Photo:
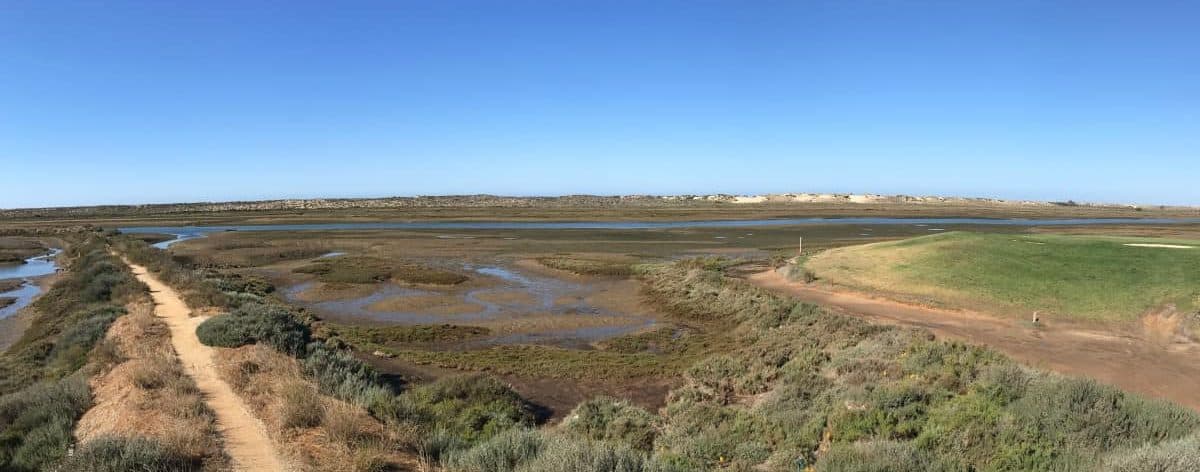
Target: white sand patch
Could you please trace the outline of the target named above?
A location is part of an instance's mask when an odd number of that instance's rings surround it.
[[[1192,249],[1197,246],[1182,245],[1168,244],[1146,243],[1127,243],[1123,246],[1140,247],[1161,248],[1184,249]]]
[[[767,201],[767,197],[759,195],[760,196],[735,196],[733,203],[762,203]]]

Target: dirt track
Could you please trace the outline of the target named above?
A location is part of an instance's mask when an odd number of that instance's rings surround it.
[[[1200,347],[1191,342],[1155,342],[1138,333],[1066,325],[1049,320],[1038,328],[1019,322],[968,311],[938,309],[912,305],[852,292],[830,290],[793,282],[772,270],[749,275],[746,279],[756,285],[787,294],[800,300],[836,309],[849,315],[888,324],[925,328],[939,337],[990,346],[1024,363],[1066,374],[1091,377],[1127,390],[1169,400],[1200,411]]]
[[[257,471],[283,471],[284,467],[275,449],[261,422],[253,416],[228,385],[219,376],[213,361],[214,349],[201,343],[195,333],[195,329],[206,318],[189,316],[190,310],[175,291],[150,275],[144,267],[129,264],[138,279],[149,287],[155,304],[155,314],[163,319],[170,329],[172,344],[186,372],[193,378],[204,397],[207,405],[215,412],[218,430],[221,434],[226,452],[233,460],[236,470]]]

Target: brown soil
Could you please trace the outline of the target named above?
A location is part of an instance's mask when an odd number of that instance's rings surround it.
[[[479,300],[492,303],[505,304],[531,304],[535,302],[535,297],[531,294],[527,292],[515,290],[503,291],[483,293],[476,296]]]
[[[202,344],[195,334],[196,327],[207,318],[189,316],[191,311],[176,292],[153,276],[142,266],[129,264],[138,279],[149,287],[153,299],[156,305],[155,312],[169,327],[173,346],[188,375],[194,380],[209,407],[215,413],[219,430],[224,440],[225,449],[237,469],[253,471],[284,471],[284,466],[261,422],[253,416],[242,401],[219,375],[214,359],[216,349]]]
[[[1200,345],[1181,336],[1162,336],[1163,330],[1174,332],[1178,326],[1159,320],[1149,321],[1146,329],[1111,326],[1087,325],[1045,320],[1037,326],[973,311],[941,309],[914,305],[849,291],[835,291],[790,281],[776,271],[771,270],[750,275],[747,280],[761,287],[787,294],[801,300],[835,309],[846,314],[881,323],[924,328],[940,337],[989,346],[1027,364],[1071,375],[1087,376],[1135,392],[1172,401],[1200,411],[1200,408]]]

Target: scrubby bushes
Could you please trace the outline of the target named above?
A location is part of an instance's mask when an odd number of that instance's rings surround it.
[[[315,380],[321,391],[366,408],[370,412],[380,418],[393,418],[397,415],[395,411],[394,392],[380,380],[379,374],[372,368],[345,351],[334,349],[318,343],[312,343],[309,347],[307,356],[302,361],[305,372]]]
[[[926,453],[905,442],[878,440],[857,443],[839,444],[823,454],[817,464],[817,470],[844,472],[931,472],[947,469],[934,465]]]
[[[91,398],[85,377],[77,375],[61,380],[36,384],[23,390],[0,397],[0,470],[27,471],[43,470],[52,463],[65,455],[73,440],[72,433],[75,422],[91,405]]]
[[[935,340],[922,331],[875,326],[796,303],[722,276],[719,264],[701,261],[659,267],[646,274],[648,297],[682,318],[728,323],[743,347],[702,361],[688,370],[687,384],[671,392],[661,432],[653,443],[660,457],[693,469],[765,467],[772,470],[795,469],[797,463],[816,464],[819,470],[1095,470],[1103,459],[1126,468],[1132,463],[1114,458],[1131,452],[1169,465],[1191,460],[1173,441],[1194,434],[1200,426],[1196,413],[1163,402],[1147,400],[1095,382],[1030,371],[989,349]]]
[[[410,410],[427,419],[427,423],[464,444],[470,444],[516,427],[533,425],[536,418],[530,405],[510,388],[493,377],[477,375],[467,375],[447,378],[411,389],[400,397],[401,401],[410,405]]]
[[[76,472],[124,472],[128,471],[151,472],[185,472],[202,470],[203,464],[196,459],[179,455],[160,443],[151,439],[141,438],[111,437],[100,438],[90,441],[63,462],[58,469]]]
[[[309,329],[284,307],[268,304],[250,303],[239,307],[229,314],[208,319],[197,328],[197,334],[201,342],[207,345],[223,347],[237,347],[261,342],[270,345],[276,349],[294,356],[302,356],[310,339]]]
[[[553,471],[576,472],[661,472],[688,470],[654,462],[643,453],[618,444],[580,440],[529,430],[512,430],[494,437],[468,450],[455,452],[446,456],[444,463],[450,472],[546,472]]]
[[[92,404],[86,378],[91,373],[81,369],[113,320],[124,313],[122,305],[133,296],[141,294],[143,288],[107,250],[103,240],[95,237],[75,243],[65,251],[64,263],[69,267],[68,273],[34,303],[35,317],[31,325],[14,345],[0,357],[0,429],[0,470],[42,470],[62,457],[73,442],[72,431],[77,420]],[[99,355],[96,359],[111,359],[110,355]]]
[[[642,409],[632,405],[627,401],[602,397],[580,403],[563,422],[563,430],[573,436],[588,440],[601,440],[619,442],[636,449],[650,451],[653,445],[659,418]]]
[[[1111,454],[1104,468],[1114,472],[1156,472],[1195,471],[1200,470],[1200,435],[1193,435],[1186,438],[1167,442],[1156,445],[1149,445],[1130,451]]]

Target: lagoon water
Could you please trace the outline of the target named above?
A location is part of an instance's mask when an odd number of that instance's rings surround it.
[[[427,221],[356,223],[334,223],[212,226],[144,226],[119,228],[124,233],[154,233],[175,235],[177,239],[156,243],[155,247],[164,248],[181,241],[203,237],[215,232],[234,231],[320,231],[343,230],[415,230],[424,229],[447,230],[557,230],[577,230],[582,229],[621,230],[688,228],[722,228],[851,224],[874,225],[915,225],[919,226],[966,225],[1049,226],[1111,224],[1173,224],[1200,223],[1200,218],[1080,218],[1058,219],[944,218],[913,218],[852,217],[848,218],[793,218],[737,220],[649,221],[593,221],[537,222],[522,221],[500,222],[475,221],[465,222]]]
[[[0,318],[8,317],[29,304],[41,291],[40,287],[29,279],[54,273],[58,269],[54,258],[62,251],[58,249],[53,249],[50,254],[27,259],[24,264],[14,265],[0,265],[0,279],[25,279],[24,284],[14,290],[0,293],[0,297],[11,297],[16,298],[15,303],[0,309]]]

